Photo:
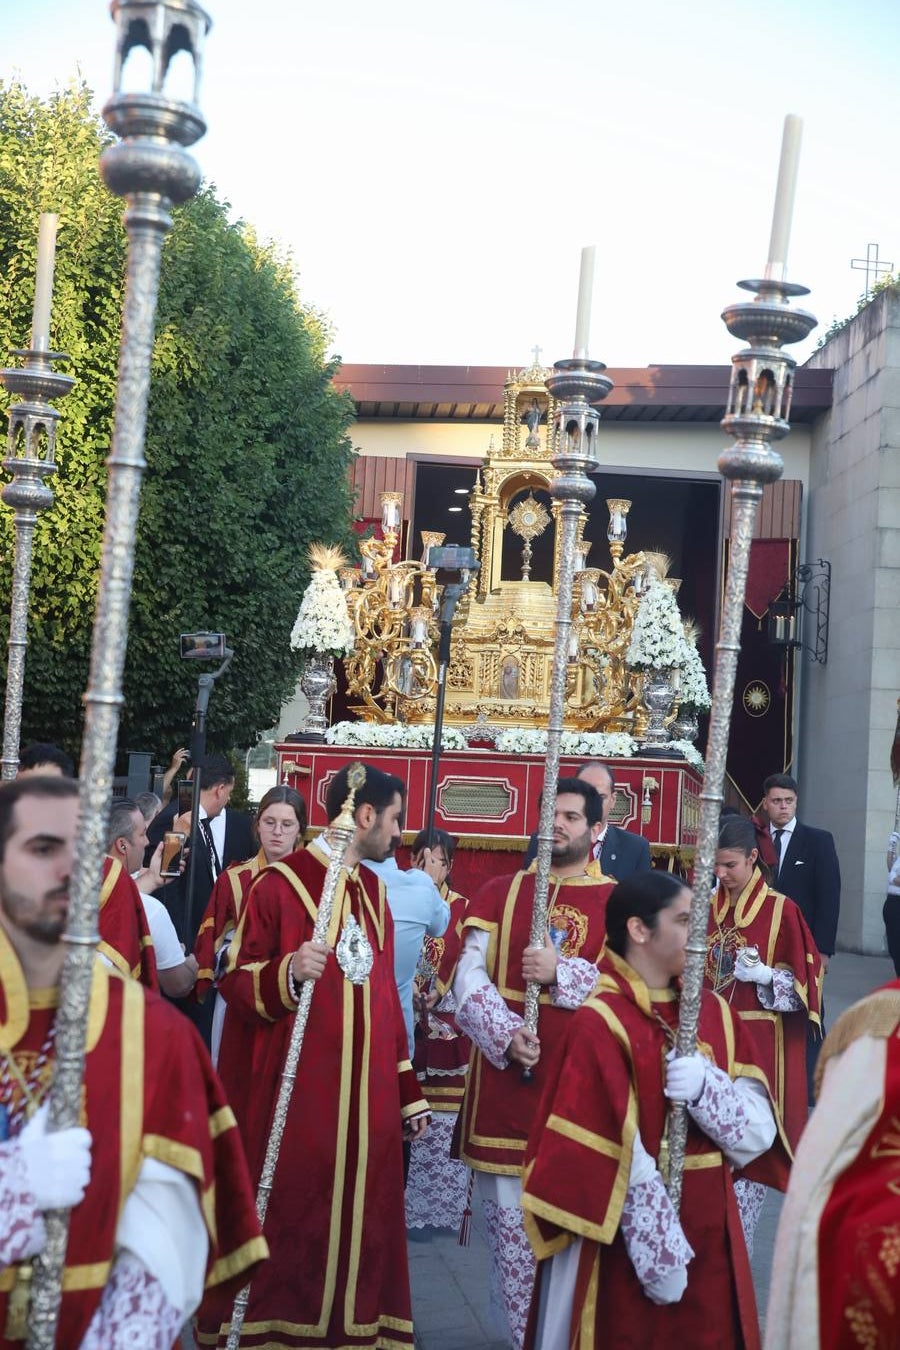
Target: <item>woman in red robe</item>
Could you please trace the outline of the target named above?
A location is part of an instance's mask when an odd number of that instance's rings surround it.
[[[759,857],[756,833],[752,822],[734,815],[721,823],[715,869],[720,884],[711,902],[705,984],[727,1000],[754,1042],[756,1060],[772,1085],[791,1151],[795,1148],[808,1118],[806,1064],[807,1023],[819,1026],[823,964],[811,933],[795,902],[768,886]],[[751,1254],[755,1227],[764,1197],[763,1186],[745,1179],[738,1185],[738,1199]]]
[[[607,945],[596,989],[571,1019],[564,1052],[558,1056],[528,1143],[523,1189],[526,1228],[539,1262],[526,1346],[539,1350],[661,1350],[680,1345],[700,1350],[758,1347],[759,1333],[750,1270],[734,1197],[732,1172],[771,1152],[778,1131],[764,1074],[749,1060],[753,1052],[725,1001],[706,993],[702,999],[697,1054],[681,1058],[673,1055],[680,1003],[675,981],[683,969],[691,893],[676,876],[652,871],[634,876],[616,886],[607,905]],[[668,1099],[688,1102],[689,1126],[680,1215],[675,1212],[666,1189]]]
[[[202,1004],[222,972],[228,947],[237,929],[246,895],[253,881],[263,867],[280,860],[302,847],[307,821],[306,805],[301,795],[288,785],[278,785],[265,794],[260,803],[254,827],[261,846],[258,853],[249,860],[229,866],[217,879],[200,926],[194,948],[199,969],[193,997]],[[213,1014],[211,1045],[212,1061],[217,1064],[224,1031],[226,1004],[218,997]]]

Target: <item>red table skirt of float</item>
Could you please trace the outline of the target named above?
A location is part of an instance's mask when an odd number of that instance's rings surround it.
[[[501,753],[488,746],[441,752],[435,823],[459,839],[451,884],[463,894],[472,894],[487,878],[517,870],[530,835],[537,826],[538,800],[543,782],[544,756]],[[684,761],[634,758],[611,760],[617,791],[611,818],[614,823],[648,839],[655,860],[680,870],[690,865],[697,837],[701,775]],[[350,761],[360,760],[401,778],[407,785],[404,838],[407,844],[426,824],[431,774],[431,750],[347,747],[302,743],[277,744],[279,781],[297,788],[307,803],[312,833],[326,826],[325,795],[332,775]],[[575,773],[585,759],[563,755],[560,762],[560,774]]]

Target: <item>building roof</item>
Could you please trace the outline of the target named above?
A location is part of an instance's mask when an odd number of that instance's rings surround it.
[[[460,421],[489,421],[503,418],[503,385],[513,367],[344,364],[335,378],[335,385],[350,392],[360,419]],[[717,422],[723,417],[731,373],[731,366],[661,365],[642,368],[609,368],[608,373],[615,385],[602,406],[604,420],[651,422]],[[792,423],[809,423],[831,407],[833,371],[802,367],[797,370],[791,415]]]

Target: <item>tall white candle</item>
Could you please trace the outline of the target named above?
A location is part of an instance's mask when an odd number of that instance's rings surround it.
[[[582,248],[574,349],[574,357],[587,357],[589,353],[590,330],[596,246],[592,245]]]
[[[49,350],[49,329],[53,283],[58,215],[54,213],[41,213],[39,223],[38,250],[34,305],[33,309],[31,346],[33,350],[44,351]]]
[[[784,280],[790,236],[802,134],[802,118],[789,113],[785,118],[781,153],[766,272],[767,277]]]

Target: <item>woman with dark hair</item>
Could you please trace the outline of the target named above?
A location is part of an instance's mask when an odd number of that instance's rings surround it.
[[[539,1350],[619,1350],[639,1346],[654,1350],[681,1344],[699,1350],[758,1347],[759,1335],[749,1264],[734,1196],[732,1168],[744,1168],[779,1144],[770,1090],[739,1025],[724,1000],[705,992],[702,999],[697,1054],[678,1058],[674,1050],[679,1014],[678,978],[683,972],[691,893],[677,877],[656,871],[632,876],[618,884],[607,902],[607,944],[596,989],[572,1018],[563,1054],[559,1054],[528,1143],[523,1196],[527,1230],[539,1262],[526,1346]],[[666,1191],[669,1101],[687,1102],[689,1121],[681,1210],[677,1214]]]
[[[719,883],[711,901],[706,968],[706,986],[725,997],[753,1040],[756,1060],[776,1090],[776,1100],[790,1148],[794,1150],[807,1120],[806,1044],[808,1023],[819,1028],[823,966],[811,932],[795,902],[768,886],[767,867],[760,861],[755,826],[744,817],[734,816],[721,822],[714,868]],[[764,1187],[746,1180],[739,1185],[738,1196],[748,1244],[752,1253],[753,1235],[764,1197]]]
[[[450,922],[442,937],[425,936],[416,979],[415,1005],[418,1013],[413,1064],[422,1090],[434,1115],[426,1138],[413,1140],[406,1192],[406,1222],[408,1228],[459,1228],[466,1209],[468,1168],[450,1155],[450,1148],[463,1097],[471,1046],[469,1038],[459,1029],[454,1016],[456,1006],[450,986],[460,947],[462,922],[468,900],[449,886],[456,841],[450,833],[436,828],[431,833],[430,845],[433,877],[441,895],[450,907]],[[412,867],[423,867],[430,833],[422,830],[411,843]]]
[[[237,928],[244,900],[252,882],[263,867],[280,860],[303,846],[303,838],[307,823],[307,813],[304,799],[296,790],[286,785],[277,785],[263,795],[253,827],[261,848],[253,858],[231,865],[217,878],[199,929],[194,949],[199,969],[194,993],[198,1002],[203,1002],[222,970],[228,947]],[[213,1062],[217,1063],[226,1006],[218,997],[213,1013],[211,1048]]]

